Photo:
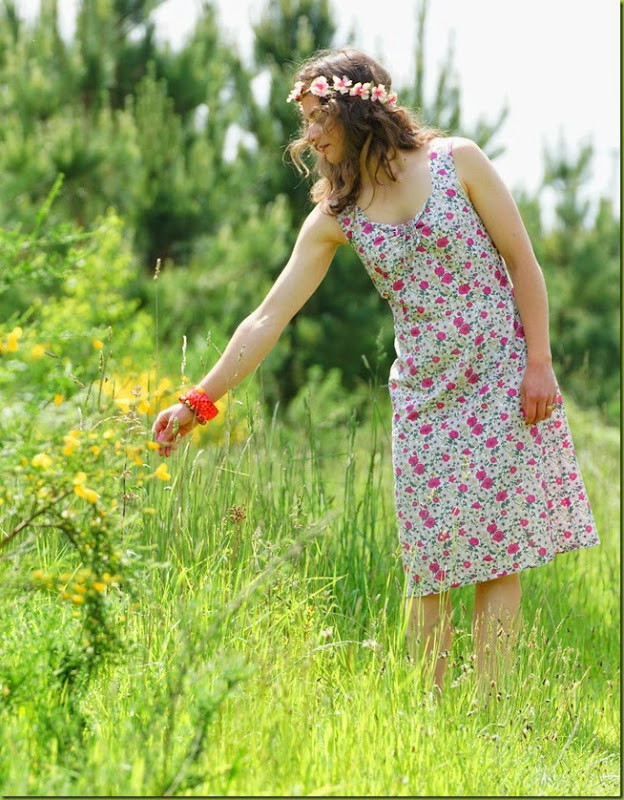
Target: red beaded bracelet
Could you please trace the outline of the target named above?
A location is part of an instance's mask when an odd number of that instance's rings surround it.
[[[201,387],[194,387],[184,394],[179,397],[179,402],[185,405],[195,413],[197,422],[203,425],[218,415],[218,410],[214,404],[207,396]]]

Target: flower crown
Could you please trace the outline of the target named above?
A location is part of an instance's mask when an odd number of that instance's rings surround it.
[[[332,77],[333,85],[330,84],[326,77],[321,75],[313,79],[306,90],[304,81],[297,81],[287,98],[287,102],[300,101],[305,94],[310,93],[321,98],[329,97],[341,94],[381,103],[383,105],[387,104],[392,106],[397,104],[397,94],[393,91],[388,91],[382,83],[376,86],[369,82],[363,83],[359,82],[353,83],[346,75],[339,79],[336,75]]]

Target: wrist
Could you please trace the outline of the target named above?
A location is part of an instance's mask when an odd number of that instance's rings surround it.
[[[552,367],[552,357],[549,353],[545,353],[533,354],[529,353],[527,357],[527,366],[536,367]]]
[[[205,424],[212,419],[218,414],[218,410],[212,401],[210,400],[201,386],[197,386],[190,389],[179,397],[179,402],[195,414],[196,421],[200,424]]]

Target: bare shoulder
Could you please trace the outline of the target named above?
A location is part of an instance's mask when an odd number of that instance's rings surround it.
[[[478,145],[470,139],[462,137],[452,137],[453,157],[458,177],[468,192],[480,183],[486,181],[490,181],[498,177],[490,160]]]
[[[473,141],[467,138],[461,137],[452,137],[452,147],[455,164],[457,168],[470,171],[481,168],[490,163],[488,158],[478,145]]]
[[[335,247],[348,244],[348,240],[336,217],[330,214],[322,208],[321,204],[317,204],[307,217],[302,228],[302,233],[315,239],[320,243],[334,245]]]

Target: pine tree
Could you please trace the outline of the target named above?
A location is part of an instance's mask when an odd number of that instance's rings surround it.
[[[562,382],[582,405],[598,405],[613,420],[619,413],[619,372],[620,354],[619,341],[620,227],[609,200],[601,198],[595,215],[588,199],[582,196],[590,175],[594,147],[586,142],[575,156],[569,153],[565,142],[562,138],[553,150],[546,150],[543,186],[556,194],[554,229],[543,239],[540,255],[549,289],[552,349]]]

